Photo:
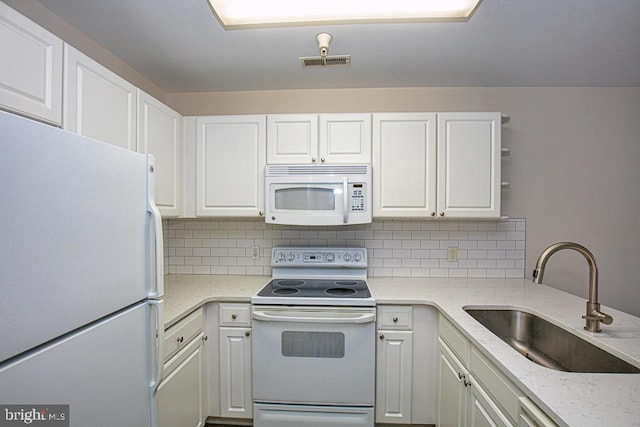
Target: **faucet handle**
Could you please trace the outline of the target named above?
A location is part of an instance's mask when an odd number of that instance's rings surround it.
[[[598,321],[603,323],[607,325],[609,325],[613,323],[613,317],[607,314],[601,312],[597,310],[593,310],[593,311],[588,314],[590,315],[583,315],[582,318],[588,320]]]

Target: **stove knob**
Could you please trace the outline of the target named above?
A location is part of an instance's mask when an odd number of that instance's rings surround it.
[[[292,252],[287,255],[287,260],[289,261],[293,261],[295,257],[293,253]]]
[[[362,259],[362,257],[360,253],[356,253],[354,257],[354,259],[356,262],[360,262]]]
[[[282,261],[286,260],[285,259],[285,254],[283,252],[279,252],[277,256],[277,260]]]
[[[349,261],[350,261],[352,257],[351,254],[348,253],[344,255],[344,260],[348,262]]]
[[[334,255],[332,254],[327,254],[325,259],[329,262],[333,262],[334,260]]]

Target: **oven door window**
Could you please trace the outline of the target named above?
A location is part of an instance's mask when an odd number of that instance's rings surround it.
[[[326,358],[344,358],[345,352],[345,335],[341,332],[317,332],[295,331],[283,331],[281,339],[281,349],[283,357],[303,357]]]
[[[275,209],[280,210],[311,210],[315,211],[320,210],[331,211],[335,211],[336,207],[336,197],[332,188],[312,187],[289,187],[275,190]]]

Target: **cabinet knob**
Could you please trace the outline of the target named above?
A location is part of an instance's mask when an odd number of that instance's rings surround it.
[[[436,216],[436,212],[434,211],[430,213],[432,214],[431,215],[432,217]]]
[[[384,340],[384,334],[380,334],[379,337],[380,340]]]
[[[445,212],[440,212],[440,216],[443,216],[441,217],[445,216]]]
[[[459,379],[462,380],[466,378],[466,374],[462,373],[459,372],[458,375]]]
[[[182,343],[184,341],[184,337],[177,337],[177,339],[176,340],[178,344]]]
[[[394,323],[397,323],[399,319],[398,318],[397,316],[394,316],[393,319],[392,319]]]
[[[237,313],[236,315],[235,313],[231,315],[231,319],[234,320],[238,319],[237,318]]]
[[[251,333],[250,331],[246,331],[245,334],[246,337],[249,337]]]
[[[315,158],[317,157],[314,157],[310,160],[315,163],[317,159]]]
[[[323,156],[321,159],[322,164],[323,163],[325,162],[325,158]]]
[[[471,382],[465,379],[463,382],[464,386],[467,387],[471,386]]]
[[[208,335],[207,337],[206,335],[202,337],[202,340],[206,342],[208,339]]]
[[[262,211],[260,211],[258,212],[259,216],[264,216],[264,212]]]

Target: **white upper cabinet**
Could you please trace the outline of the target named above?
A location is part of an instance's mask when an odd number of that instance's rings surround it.
[[[500,218],[501,181],[501,113],[391,113],[373,115],[373,174],[374,184],[373,217],[382,217],[496,218]]]
[[[371,114],[290,114],[268,115],[267,120],[267,164],[316,163],[371,163]]]
[[[63,41],[0,1],[0,57],[4,58],[0,71],[0,108],[8,110],[59,126],[62,124],[62,85]]]
[[[64,122],[64,128],[75,133],[103,141],[131,150],[136,151],[136,87],[69,45],[65,45],[64,87],[65,93]]]
[[[501,113],[439,113],[438,118],[438,215],[446,217],[469,217],[500,218],[501,183]]]
[[[156,178],[155,201],[163,217],[176,216],[181,215],[182,151],[182,116],[178,113],[144,92],[138,89],[138,99],[137,152],[154,154],[156,170],[155,174]]]
[[[373,217],[426,217],[434,215],[436,207],[436,113],[386,113],[373,115]]]
[[[196,125],[196,216],[238,216],[253,217],[263,215],[264,203],[265,129],[265,116],[255,115],[245,115],[241,116],[217,116],[197,117]]]

